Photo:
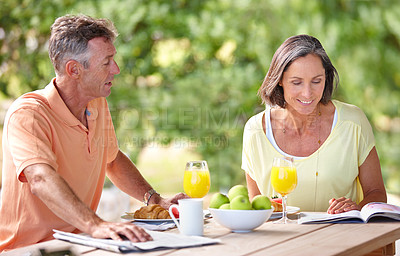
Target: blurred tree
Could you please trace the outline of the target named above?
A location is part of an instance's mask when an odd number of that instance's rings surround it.
[[[248,118],[263,109],[256,94],[276,49],[288,37],[295,34],[305,33],[313,35],[320,39],[340,74],[341,83],[334,97],[340,100],[357,105],[365,111],[373,126],[386,184],[389,191],[400,193],[400,116],[400,72],[396,66],[400,55],[400,2],[393,0],[358,1],[354,0],[322,1],[289,0],[285,1],[261,0],[243,0],[239,1],[219,0],[192,1],[188,0],[116,0],[112,1],[34,0],[1,0],[0,19],[0,89],[3,97],[16,97],[29,90],[43,87],[54,74],[47,53],[46,45],[50,26],[56,17],[69,13],[80,13],[112,19],[121,34],[116,43],[121,74],[116,77],[115,86],[109,100],[121,148],[135,159],[144,145],[154,142],[163,144],[180,143],[184,146],[194,146],[209,164],[212,176],[214,190],[244,182],[244,175],[240,168],[243,127]]]

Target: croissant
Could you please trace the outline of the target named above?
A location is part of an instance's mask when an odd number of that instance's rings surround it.
[[[171,218],[168,211],[159,205],[155,204],[151,204],[153,205],[144,206],[139,209],[135,211],[134,216],[135,219],[171,219]]]
[[[282,204],[279,203],[272,200],[271,199],[271,204],[274,208],[274,212],[282,212],[283,210]]]

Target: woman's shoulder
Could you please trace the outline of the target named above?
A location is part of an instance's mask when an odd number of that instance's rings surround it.
[[[255,136],[257,136],[257,134],[259,134],[263,133],[262,119],[263,115],[265,112],[265,110],[249,118],[245,125],[243,135],[244,141],[248,141]]]
[[[346,103],[336,100],[332,100],[332,102],[335,106],[337,110],[338,116],[340,121],[349,121],[354,122],[358,124],[363,124],[364,122],[368,122],[367,118],[364,112],[361,108],[357,106],[352,104]]]
[[[262,119],[263,115],[265,112],[265,110],[264,110],[250,117],[247,121],[245,125],[245,129],[257,128],[261,127],[262,129]]]

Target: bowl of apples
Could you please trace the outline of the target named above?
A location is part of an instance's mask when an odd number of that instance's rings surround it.
[[[270,199],[266,196],[260,195],[254,197],[252,201],[249,200],[248,191],[246,187],[242,185],[236,185],[229,190],[228,195],[225,195],[221,193],[216,193],[210,198],[209,210],[216,222],[221,225],[229,229],[233,232],[239,233],[250,232],[260,226],[269,219],[273,212]]]

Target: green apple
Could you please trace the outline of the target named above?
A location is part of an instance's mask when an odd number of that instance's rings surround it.
[[[271,202],[269,198],[267,196],[263,195],[258,195],[254,197],[252,201],[252,208],[256,210],[272,209],[271,208]]]
[[[248,189],[243,185],[234,185],[228,192],[228,197],[231,202],[236,196],[243,195],[243,196],[248,197]]]
[[[227,203],[222,205],[218,208],[221,209],[232,209],[230,207],[230,203]]]
[[[216,193],[211,197],[209,207],[212,208],[217,208],[217,209],[222,205],[230,202],[227,196],[221,193]]]
[[[250,210],[252,209],[252,205],[249,200],[248,196],[241,195],[237,195],[230,203],[230,208],[233,210]]]

